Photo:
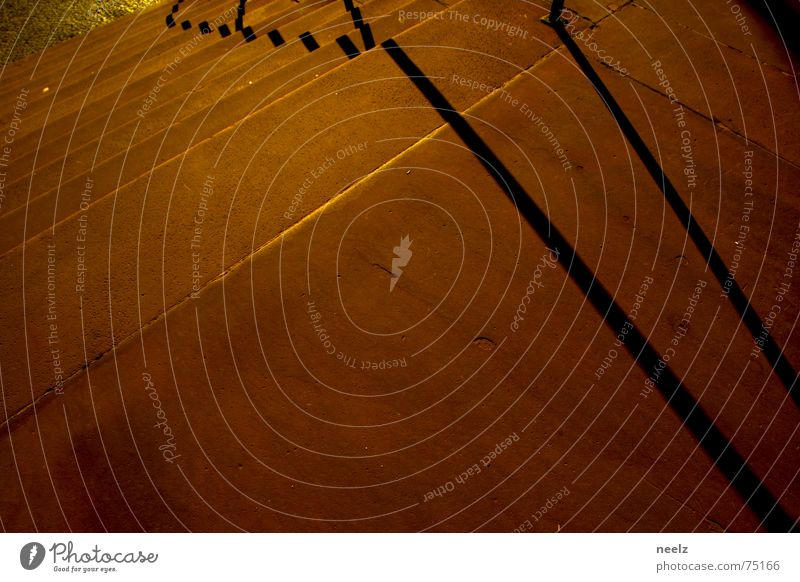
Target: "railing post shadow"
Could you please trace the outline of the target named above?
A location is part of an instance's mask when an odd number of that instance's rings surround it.
[[[549,15],[540,19],[546,24],[553,27],[564,25],[561,19],[561,14],[564,8],[565,0],[552,0],[551,7]]]

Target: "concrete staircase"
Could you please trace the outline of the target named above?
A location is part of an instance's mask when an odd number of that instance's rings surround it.
[[[515,529],[540,503],[592,466],[603,450],[628,468],[620,474],[593,477],[623,506],[592,499],[590,484],[580,494],[593,506],[573,526],[625,529],[624,503],[633,503],[648,527],[759,529],[764,518],[708,457],[697,452],[690,467],[647,470],[697,444],[656,398],[636,396],[647,375],[624,354],[604,383],[590,383],[614,339],[569,269],[574,247],[626,311],[647,276],[664,283],[647,295],[655,308],[640,320],[652,345],[667,346],[674,330],[658,328],[659,317],[678,318],[704,270],[673,216],[670,229],[637,229],[628,210],[642,204],[662,210],[662,194],[631,157],[625,141],[555,32],[540,22],[548,7],[528,3],[473,0],[251,0],[239,6],[230,0],[188,1],[162,4],[9,66],[3,74],[0,103],[24,102],[10,151],[0,210],[0,372],[3,393],[0,489],[27,503],[0,503],[3,527],[12,530],[320,530]],[[746,353],[753,342],[730,312],[718,325],[710,307],[695,320],[717,343],[692,336],[685,344],[717,354],[724,343]],[[770,417],[770,430],[753,450],[770,449],[775,464],[798,411],[764,405],[752,414]],[[653,481],[668,489],[681,469],[708,495],[721,499],[708,518],[687,490],[654,500]],[[773,496],[796,514],[799,501],[788,470],[771,472],[755,461]],[[527,196],[565,236],[560,250],[519,208],[519,196]],[[646,91],[640,98],[666,136],[675,132],[661,94]],[[525,192],[502,186],[479,155],[476,140],[507,169]],[[628,80],[592,59],[604,80],[633,107]],[[678,280],[672,260],[650,267],[662,247],[692,257]],[[483,469],[480,484],[446,485],[474,464]],[[537,271],[536,307],[513,319]],[[700,200],[694,211],[702,224],[716,221],[714,200]],[[575,30],[598,26],[594,3],[587,3]],[[591,430],[598,446],[572,451],[583,430]],[[670,151],[664,157],[665,170],[680,176],[681,158]],[[773,378],[763,402],[777,402],[786,392]],[[398,254],[406,234],[412,239],[410,261]],[[568,345],[585,349],[578,372]],[[723,146],[735,153],[738,137],[725,136]],[[591,138],[606,135],[600,159]],[[5,125],[16,118],[7,106],[0,114]],[[29,497],[37,482],[49,493]],[[781,322],[774,334],[792,332]]]

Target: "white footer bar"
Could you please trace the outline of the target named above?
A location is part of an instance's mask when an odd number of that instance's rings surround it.
[[[779,534],[332,534],[0,534],[0,580],[172,580],[189,575],[208,580],[224,577],[231,582],[250,579],[267,580],[368,582],[434,580],[438,581],[595,580],[635,581],[652,580],[800,580],[799,559],[800,537]]]

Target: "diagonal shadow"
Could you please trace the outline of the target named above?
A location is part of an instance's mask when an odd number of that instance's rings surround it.
[[[364,21],[359,7],[354,7],[353,0],[344,0],[345,10],[350,13],[354,26],[361,34],[365,52],[375,47],[375,43],[373,34],[370,25]],[[348,58],[353,58],[349,52],[348,54]]]
[[[398,45],[393,39],[381,43],[382,47],[468,147],[543,241],[554,248],[563,249],[565,256],[571,257],[569,275],[612,330],[619,330],[628,320],[624,311],[596,278],[592,271],[567,240],[533,201],[522,186],[478,134]],[[720,471],[758,517],[767,531],[786,532],[794,530],[795,521],[782,507],[669,367],[665,367],[657,387],[668,403],[710,457]],[[635,326],[628,334],[625,347],[648,375],[661,357]]]
[[[237,16],[234,23],[234,27],[236,31],[241,32],[246,42],[251,42],[256,39],[256,35],[251,26],[244,27],[244,17],[246,13],[246,6],[247,0],[239,0],[239,4],[237,6]]]
[[[781,41],[792,54],[787,54],[787,59],[800,54],[800,35],[791,29],[800,21],[800,6],[796,1],[786,0],[772,0],[768,2],[764,0],[746,0],[746,3],[756,11],[766,24],[773,28]]]
[[[729,285],[728,299],[739,314],[742,321],[755,339],[759,338],[765,328],[760,317],[734,278],[727,281],[729,271],[725,263],[657,161],[620,106],[563,25],[563,20],[553,20],[551,24],[561,40],[570,52],[578,65],[612,115],[632,147],[635,151],[701,254],[706,257],[708,267],[722,286]],[[761,348],[770,365],[796,405],[800,408],[800,391],[794,389],[799,376],[771,334],[768,332]]]

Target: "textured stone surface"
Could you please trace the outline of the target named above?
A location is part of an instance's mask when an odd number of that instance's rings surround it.
[[[387,0],[357,3],[371,31],[356,27],[337,3],[300,2],[296,14],[277,2],[248,4],[257,39],[213,36],[170,81],[157,107],[132,124],[144,83],[194,31],[168,30],[151,13],[147,41],[164,48],[147,70],[118,61],[98,94],[81,86],[125,21],[91,33],[92,43],[63,96],[39,97],[31,106],[32,129],[22,135],[0,224],[0,358],[4,421],[0,435],[0,517],[6,530],[143,531],[757,531],[786,529],[800,515],[798,410],[784,372],[775,373],[727,289],[733,280],[792,366],[799,365],[797,273],[787,270],[798,227],[797,83],[769,25],[751,10],[753,56],[736,42],[741,29],[723,2],[698,7],[696,22],[671,2],[567,3],[579,15],[569,43],[540,21],[545,11],[522,2]],[[688,230],[662,191],[662,171],[693,216]],[[2,93],[11,107],[31,62],[22,60]],[[623,111],[629,126],[609,113],[591,80]],[[708,239],[727,272],[714,272],[698,232]],[[297,37],[306,26],[321,48],[309,53]],[[345,33],[361,54],[349,60],[336,39]],[[55,386],[53,345],[67,380]],[[287,42],[274,48],[266,34],[274,25]],[[268,11],[294,16],[271,25]],[[90,205],[80,208],[91,175]],[[674,395],[670,373],[683,382]],[[52,58],[67,58],[68,42]],[[94,105],[93,121],[79,118]]]

